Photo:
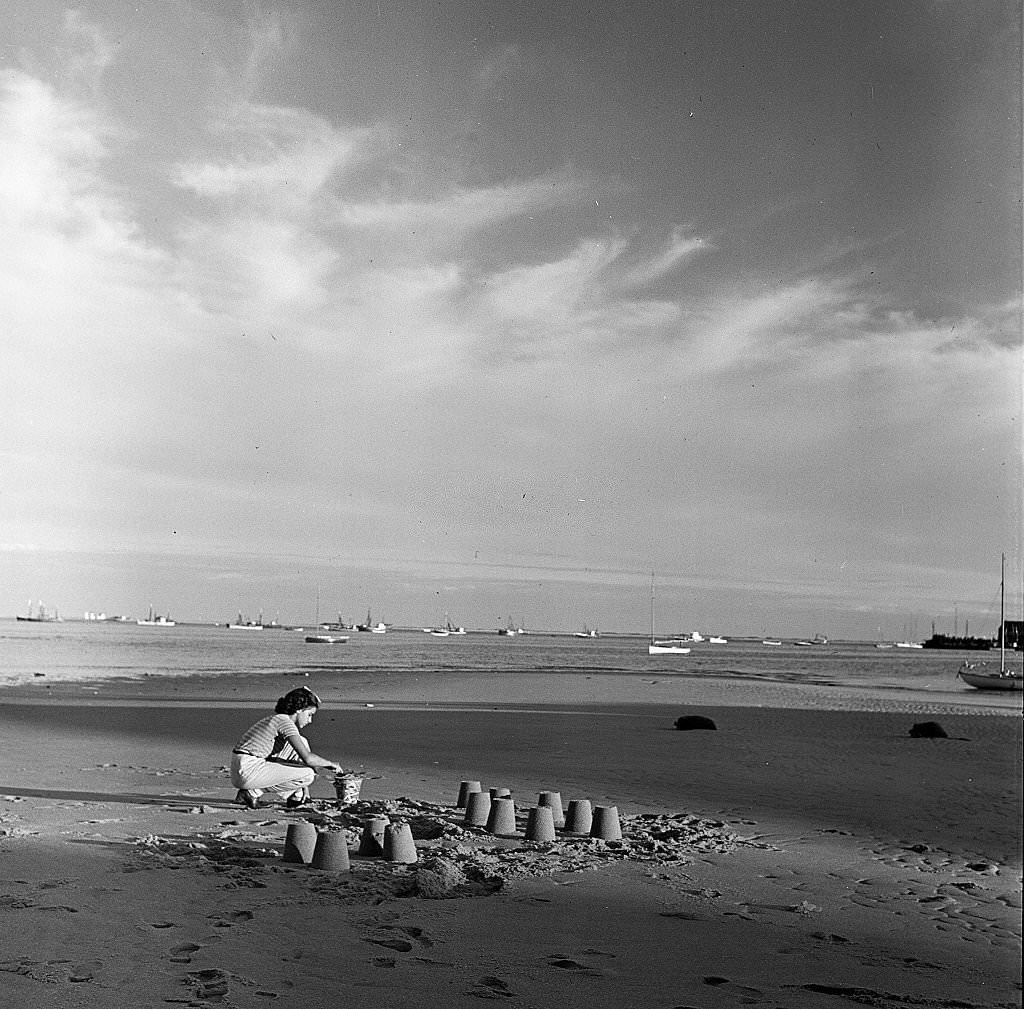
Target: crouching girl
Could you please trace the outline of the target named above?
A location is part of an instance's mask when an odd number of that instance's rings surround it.
[[[318,769],[340,771],[339,765],[314,753],[300,731],[310,724],[321,703],[319,697],[309,688],[301,687],[290,691],[277,701],[274,714],[261,719],[249,728],[234,746],[230,766],[232,783],[238,790],[235,800],[250,808],[257,808],[259,798],[264,791],[270,791],[286,797],[287,808],[294,808],[310,800],[308,789]]]

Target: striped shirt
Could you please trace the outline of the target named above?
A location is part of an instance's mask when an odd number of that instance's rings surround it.
[[[249,728],[235,745],[234,751],[243,751],[254,756],[266,758],[278,753],[287,742],[293,745],[300,736],[299,729],[288,715],[276,714],[264,718]]]

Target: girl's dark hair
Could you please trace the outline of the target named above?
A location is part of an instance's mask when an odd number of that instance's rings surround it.
[[[274,713],[290,715],[305,708],[313,707],[318,708],[321,703],[320,699],[313,691],[306,687],[301,687],[292,690],[277,700]]]

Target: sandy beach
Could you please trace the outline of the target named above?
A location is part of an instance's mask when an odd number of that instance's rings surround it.
[[[1020,1005],[1020,713],[978,713],[965,707],[879,704],[855,696],[751,686],[726,694],[719,686],[621,677],[482,677],[356,681],[331,693],[308,734],[316,750],[366,772],[360,806],[339,811],[330,779],[318,778],[310,811],[239,808],[225,774],[231,743],[293,683],[282,677],[160,679],[21,687],[0,694],[4,751],[0,761],[0,981],[10,1003],[64,1006],[471,1006],[486,998],[521,1006],[654,1007],[1007,1007]],[[543,789],[618,807],[622,842],[569,837],[538,844],[465,827],[454,803],[463,778],[511,788],[522,820]],[[281,859],[288,825],[302,819],[349,832],[351,871],[325,872]],[[408,821],[416,838],[418,861],[409,866],[355,854],[362,817],[376,811]],[[683,713],[711,718],[717,730],[677,731],[673,721]],[[914,738],[910,727],[929,719],[942,725],[946,738]]]

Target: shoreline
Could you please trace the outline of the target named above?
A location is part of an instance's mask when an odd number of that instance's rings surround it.
[[[549,673],[481,671],[353,671],[340,674],[332,668],[319,672],[272,672],[243,674],[195,673],[46,681],[44,676],[28,681],[0,685],[0,703],[93,701],[102,696],[103,702],[170,701],[183,694],[216,704],[271,700],[293,686],[312,684],[327,704],[350,707],[376,706],[491,707],[526,708],[560,706],[570,709],[618,706],[685,705],[764,707],[804,710],[1022,717],[1022,698],[1019,693],[951,692],[935,693],[921,689],[797,682],[752,677],[693,674],[623,673],[606,671]]]

